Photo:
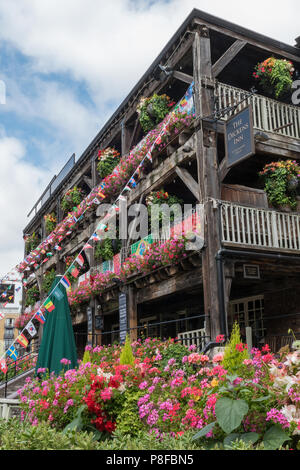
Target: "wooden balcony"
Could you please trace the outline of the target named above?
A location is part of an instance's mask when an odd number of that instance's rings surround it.
[[[217,108],[220,110],[234,105],[245,99],[245,101],[238,106],[237,111],[239,111],[248,104],[252,104],[253,114],[254,128],[260,131],[268,132],[289,137],[296,139],[300,139],[300,107],[274,100],[258,94],[253,95],[252,97],[246,98],[248,92],[244,90],[221,83],[218,83],[216,87],[216,93],[219,98]],[[229,114],[223,117],[223,120],[227,120],[230,116]]]
[[[300,254],[300,213],[287,213],[269,209],[255,208],[223,201],[221,203],[221,233],[223,245],[234,246],[272,251],[295,252]]]

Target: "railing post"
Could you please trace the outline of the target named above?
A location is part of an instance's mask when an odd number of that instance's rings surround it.
[[[275,211],[272,211],[271,222],[272,237],[273,247],[275,248],[279,248],[279,241],[277,223],[277,215]]]
[[[260,101],[259,99],[261,109],[262,127],[261,131],[262,130],[268,131],[271,130],[269,124],[267,108],[267,102],[266,98],[260,97]]]

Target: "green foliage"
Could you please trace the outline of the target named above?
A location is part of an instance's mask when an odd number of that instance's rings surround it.
[[[137,110],[139,114],[139,118],[142,129],[146,133],[155,128],[165,117],[169,113],[171,105],[175,104],[170,102],[170,98],[166,95],[159,95],[155,94],[150,98],[143,98],[140,103]]]
[[[40,293],[37,285],[35,285],[30,288],[27,289],[26,294],[25,303],[25,307],[32,306],[34,306],[37,301],[40,300]]]
[[[97,166],[98,173],[99,175],[102,179],[110,175],[118,164],[119,162],[121,160],[113,155],[109,156],[107,156],[105,160],[100,160]]]
[[[31,235],[26,238],[25,244],[25,248],[26,254],[30,253],[32,251],[39,245],[40,241],[38,236],[37,236],[34,231]]]
[[[137,403],[140,397],[144,395],[142,391],[135,391],[134,389],[130,389],[125,392],[125,397],[124,404],[118,417],[116,423],[118,432],[125,434],[129,434],[133,438],[138,436],[139,433],[144,427],[143,423],[139,416],[139,411]]]
[[[293,63],[285,59],[278,59],[271,57],[262,62],[257,65],[254,74],[253,74],[256,79],[259,80],[260,84],[265,91],[274,95],[278,99],[283,96],[287,93],[291,91],[292,88],[294,68]]]
[[[229,434],[233,431],[239,427],[244,417],[247,413],[249,409],[247,402],[243,400],[235,400],[225,397],[221,397],[216,403],[215,410],[216,416],[218,423],[222,429],[225,433]]]
[[[48,293],[54,280],[56,276],[56,272],[54,268],[52,270],[47,272],[44,277],[42,284],[42,289],[44,293]]]
[[[61,206],[64,212],[72,211],[73,209],[79,205],[82,200],[84,196],[83,192],[79,187],[75,186],[73,188],[67,191],[63,198],[61,202]]]
[[[85,350],[82,361],[83,364],[89,363],[91,362],[91,358],[89,350]]]
[[[197,442],[192,442],[192,433],[188,432],[181,436],[172,437],[166,434],[163,438],[157,439],[156,434],[142,431],[139,431],[136,436],[132,436],[129,434],[121,432],[117,429],[113,435],[113,439],[107,440],[100,444],[102,450],[199,450],[203,450],[204,446],[199,446]]]
[[[168,217],[171,222],[182,214],[181,207],[184,201],[180,198],[175,195],[171,195],[162,188],[158,191],[155,191],[149,194],[146,199],[146,203],[148,211],[149,217],[156,217],[156,210],[154,211],[152,210],[157,208],[157,215],[160,222],[168,222]],[[163,208],[164,204],[174,209],[169,216],[168,212],[164,213]]]
[[[105,239],[101,241],[96,245],[94,253],[95,259],[103,261],[107,261],[113,259],[113,257],[115,253],[113,247],[112,240],[109,238],[105,238]]]
[[[131,343],[129,335],[126,335],[125,345],[124,346],[121,352],[120,359],[120,365],[134,365],[134,356],[132,350]]]
[[[230,373],[234,373],[239,371],[243,366],[243,362],[245,359],[249,359],[249,355],[247,350],[244,345],[242,345],[240,334],[240,329],[238,323],[235,323],[233,327],[229,343],[225,346],[224,357],[222,363],[223,367]]]
[[[46,233],[47,235],[51,233],[55,228],[57,224],[57,220],[54,212],[50,213],[52,214],[48,214],[44,216],[45,222],[45,227]]]
[[[49,423],[43,422],[36,426],[33,426],[26,422],[22,423],[18,419],[14,419],[7,421],[0,421],[0,450],[100,450],[100,444],[95,441],[95,437],[93,433],[74,431],[69,431],[65,433],[58,431],[51,427]]]
[[[185,346],[179,342],[177,343],[172,343],[168,345],[168,347],[162,350],[161,353],[162,358],[160,362],[160,367],[164,368],[168,363],[168,362],[171,358],[175,359],[177,364],[181,366],[183,357],[187,355],[187,350],[186,346]]]
[[[300,166],[294,161],[288,160],[286,161],[280,161],[267,164],[259,174],[263,178],[265,185],[265,190],[267,194],[269,202],[275,207],[286,205],[291,207],[291,209],[295,209],[297,205],[297,195],[299,184]]]

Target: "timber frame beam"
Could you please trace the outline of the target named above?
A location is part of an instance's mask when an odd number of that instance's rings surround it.
[[[212,67],[212,74],[213,78],[216,78],[222,71],[236,56],[245,46],[248,42],[241,40],[237,39],[215,63]]]

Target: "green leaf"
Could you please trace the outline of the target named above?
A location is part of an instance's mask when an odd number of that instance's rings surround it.
[[[290,440],[289,436],[280,426],[276,425],[274,425],[265,433],[263,441],[264,446],[266,450],[275,450],[282,446],[287,440]]]
[[[236,433],[232,433],[225,438],[223,443],[224,447],[230,447],[233,442],[237,440],[242,441],[247,444],[251,443],[254,444],[258,441],[259,437],[258,433],[250,432],[248,433],[240,433],[242,434]]]
[[[224,397],[219,399],[216,403],[215,407],[215,411],[218,423],[225,433],[229,434],[233,431],[238,428],[242,421],[242,420],[247,413],[249,408],[247,403],[243,400],[233,400],[229,398]]]
[[[230,447],[232,442],[237,441],[235,440],[240,440],[240,436],[242,436],[238,433],[232,433],[225,437],[225,438],[223,442],[224,447]]]
[[[270,399],[271,397],[269,394],[268,396],[264,396],[259,398],[253,399],[251,400],[254,402],[262,402]]]
[[[192,440],[196,440],[200,438],[205,436],[211,429],[213,429],[216,423],[217,422],[214,422],[209,424],[200,430],[197,434],[193,436]]]
[[[86,407],[86,405],[81,405],[78,410],[74,419],[63,429],[63,433],[66,434],[68,431],[73,430],[81,430],[83,427],[83,422],[81,416],[82,413]]]

